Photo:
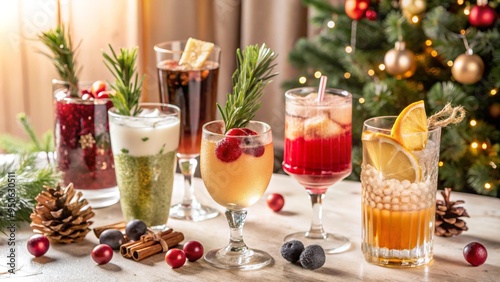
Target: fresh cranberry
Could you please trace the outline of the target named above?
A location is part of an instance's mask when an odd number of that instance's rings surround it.
[[[269,194],[266,199],[267,204],[274,212],[278,212],[283,208],[285,201],[284,202],[284,198],[281,194],[275,193],[271,193],[273,194]]]
[[[183,250],[177,249],[173,248],[175,249],[171,249],[166,253],[165,258],[166,263],[173,268],[178,268],[184,265],[186,260],[186,256]]]
[[[113,250],[109,245],[105,244],[100,244],[96,246],[95,246],[91,253],[91,256],[94,261],[99,265],[106,264],[112,259],[113,255]]]
[[[203,256],[204,249],[202,244],[200,242],[196,241],[190,241],[186,243],[185,243],[183,247],[183,250],[186,256],[189,261],[193,262],[199,259]]]
[[[217,158],[224,162],[232,162],[236,160],[241,156],[242,152],[240,146],[240,142],[241,141],[236,138],[225,138],[217,142],[215,152]]]
[[[46,236],[39,234],[37,234],[30,237],[27,243],[27,248],[30,254],[31,254],[36,257],[39,257],[45,254],[48,250],[50,246],[50,242]]]
[[[468,263],[469,262],[472,266],[477,266],[481,265],[486,261],[487,257],[487,251],[485,247],[480,243],[476,242],[471,242],[464,247],[463,252],[464,257]]]

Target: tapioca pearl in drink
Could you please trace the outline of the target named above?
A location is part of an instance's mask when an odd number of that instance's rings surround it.
[[[364,164],[362,167],[361,179],[363,187],[362,192],[363,202],[373,208],[389,210],[404,211],[409,211],[429,208],[433,203],[433,198],[431,186],[433,184],[429,180],[421,182],[413,183],[406,180],[400,181],[394,179],[384,180],[380,180],[379,175],[376,169],[369,165]]]

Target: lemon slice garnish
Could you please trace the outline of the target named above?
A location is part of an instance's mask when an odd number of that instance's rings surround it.
[[[193,69],[200,69],[210,54],[214,46],[214,43],[198,40],[193,38],[189,38],[186,43],[184,50],[179,61],[179,65],[186,65]]]
[[[412,183],[420,181],[421,177],[421,170],[418,161],[412,153],[396,140],[390,136],[381,133],[363,132],[362,136],[363,150],[363,161],[378,170],[383,175],[384,179],[396,179],[400,181],[407,180]]]
[[[397,140],[410,150],[421,150],[425,148],[428,137],[428,126],[424,103],[422,100],[411,104],[404,108],[397,118],[391,130],[391,136]]]

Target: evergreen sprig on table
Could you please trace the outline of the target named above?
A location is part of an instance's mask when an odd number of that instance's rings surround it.
[[[44,184],[53,186],[59,181],[59,177],[54,167],[50,166],[45,166],[41,168],[36,164],[39,160],[37,153],[28,153],[17,157],[17,159],[9,163],[0,165],[0,203],[0,232],[5,234],[6,228],[13,222],[17,226],[24,222],[30,222],[30,216],[36,203],[35,198],[43,189]],[[13,179],[15,179],[15,187],[9,187],[9,173],[14,173]]]
[[[73,48],[73,44],[69,33],[65,28],[63,24],[46,32],[41,33],[38,37],[40,41],[48,47],[51,53],[40,51],[43,54],[49,58],[53,63],[62,80],[68,82],[70,91],[70,97],[78,97],[78,83],[79,81],[77,73],[78,73],[76,58],[75,54],[78,47]]]
[[[263,94],[264,87],[271,82],[271,78],[277,75],[277,73],[271,73],[276,64],[272,64],[273,60],[278,56],[274,52],[263,44],[259,49],[258,45],[247,46],[243,51],[237,48],[237,67],[232,76],[233,89],[232,93],[227,94],[227,99],[224,109],[218,103],[217,105],[225,125],[225,130],[227,131],[232,128],[240,128],[245,126],[248,122],[254,118],[255,114],[261,105],[260,99]]]
[[[139,79],[138,73],[136,73],[136,64],[138,48],[128,49],[124,48],[120,48],[120,53],[117,55],[110,44],[111,56],[103,51],[104,62],[106,66],[114,76],[115,82],[111,86],[114,91],[110,98],[119,114],[129,116],[135,116],[140,113],[139,102],[142,90],[142,86],[144,78]]]
[[[27,117],[24,113],[19,113],[18,119],[22,125],[24,130],[30,138],[30,143],[8,135],[4,135],[0,136],[0,149],[11,155],[4,156],[4,158],[12,157],[11,161],[0,163],[0,232],[5,233],[7,227],[14,221],[17,227],[24,222],[30,222],[30,215],[36,203],[35,198],[43,189],[44,185],[53,186],[60,181],[60,174],[56,169],[51,161],[50,154],[54,151],[51,131],[47,132],[40,141],[36,135]],[[9,173],[14,173],[15,187],[9,187]],[[43,166],[38,165],[42,160],[44,154],[48,164]]]

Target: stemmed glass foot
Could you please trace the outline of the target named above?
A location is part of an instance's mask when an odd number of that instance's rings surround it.
[[[313,215],[310,231],[293,233],[288,235],[284,238],[284,242],[295,240],[301,241],[306,246],[314,244],[321,246],[327,254],[341,253],[349,249],[351,245],[350,240],[345,236],[325,232],[323,228],[322,219],[322,202],[325,195],[326,189],[322,190],[315,190],[320,192],[315,193],[308,189],[308,194],[312,203]]]
[[[184,197],[182,202],[172,206],[169,215],[171,218],[191,221],[201,221],[217,217],[219,213],[216,209],[206,206],[200,204],[195,197],[194,192],[194,188],[193,177],[198,163],[195,158],[185,158],[179,157],[179,166],[184,178]]]
[[[250,270],[259,269],[271,263],[273,259],[269,254],[263,251],[254,249],[247,249],[243,252],[239,251],[232,251],[227,248],[212,250],[205,254],[205,260],[211,265],[218,268],[232,270]]]
[[[188,204],[186,205],[182,203],[177,204],[171,207],[170,212],[170,217],[176,219],[186,220],[191,221],[201,221],[214,218],[218,216],[219,212],[215,209],[202,205],[197,202],[196,204],[194,203]]]
[[[245,220],[247,214],[246,210],[233,211],[231,210],[226,210],[225,214],[230,228],[230,243],[224,248],[212,250],[205,254],[204,259],[211,265],[218,268],[232,270],[250,270],[259,269],[273,262],[273,258],[267,253],[263,251],[255,249],[251,249],[247,247],[243,240],[243,236],[242,231]]]
[[[323,236],[317,237],[313,237],[308,234],[310,232],[298,232],[287,235],[284,239],[285,242],[293,240],[297,240],[302,242],[306,246],[315,244],[320,246],[324,249],[325,253],[331,254],[344,252],[350,248],[351,243],[347,237],[330,233],[324,233]]]

